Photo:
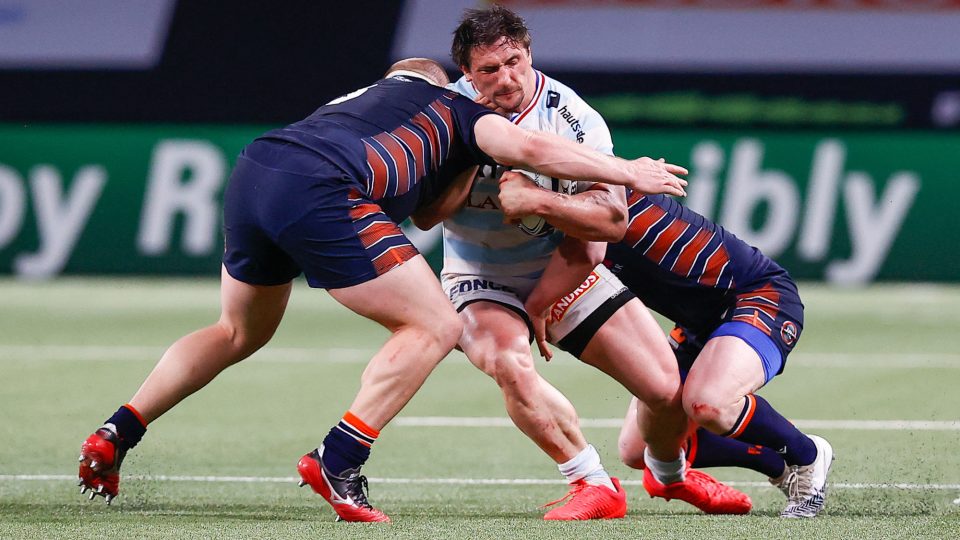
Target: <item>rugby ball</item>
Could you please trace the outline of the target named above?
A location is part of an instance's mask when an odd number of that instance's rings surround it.
[[[558,193],[562,193],[570,195],[574,194],[576,190],[576,182],[568,180],[559,179],[538,173],[519,169],[514,170],[526,176],[532,181],[540,187]],[[548,235],[554,231],[554,227],[547,222],[544,218],[536,215],[531,215],[522,217],[517,227],[526,234],[537,237]]]

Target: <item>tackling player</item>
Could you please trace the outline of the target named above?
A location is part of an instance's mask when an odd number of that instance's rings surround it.
[[[549,511],[544,518],[564,520],[621,517],[626,513],[626,498],[616,479],[610,478],[602,466],[598,452],[584,438],[572,403],[537,373],[528,342],[532,330],[523,303],[558,245],[568,256],[589,257],[589,246],[557,232],[533,238],[505,220],[501,207],[509,193],[500,189],[498,171],[483,167],[465,207],[444,223],[444,267],[440,279],[466,326],[459,344],[472,363],[493,378],[503,392],[507,413],[518,427],[554,460],[571,485],[568,504]],[[570,89],[531,67],[530,36],[521,17],[497,5],[485,10],[467,10],[454,34],[452,56],[465,75],[452,88],[507,116],[514,123],[526,129],[554,132],[600,152],[612,153],[612,141],[603,119]],[[676,484],[675,495],[710,511],[721,511],[726,491],[708,476],[695,473],[687,482],[681,448],[687,422],[680,405],[680,380],[665,339],[653,320],[617,316],[630,330],[645,331],[650,337],[650,351],[638,359],[617,354],[614,346],[592,349],[587,361],[615,378],[656,411],[643,434],[658,462],[657,474],[665,483]],[[551,193],[557,205],[548,220],[567,235],[586,240],[615,241],[623,236],[627,219],[623,189],[589,182],[575,182],[566,193]],[[550,328],[557,340],[567,337],[583,318],[608,298],[617,297],[623,306],[631,299],[621,284],[601,265],[590,288],[560,322]],[[426,229],[433,221],[416,223]],[[532,186],[528,179],[517,181]]]
[[[400,411],[439,361],[457,344],[463,326],[427,264],[396,225],[417,209],[439,213],[461,204],[477,165],[515,165],[565,177],[586,177],[637,186],[643,191],[682,193],[685,182],[670,174],[671,167],[651,161],[626,161],[593,152],[558,137],[521,130],[500,116],[442,87],[449,81],[441,65],[428,59],[409,59],[393,65],[385,79],[329,102],[304,120],[262,135],[242,150],[224,195],[225,251],[221,275],[221,316],[218,322],[180,339],[168,349],[134,396],[81,445],[79,486],[110,501],[119,491],[119,468],[126,453],[140,441],[148,424],[206,384],[227,367],[248,357],[269,341],[283,316],[294,278],[303,272],[310,287],[326,289],[339,303],[391,330],[391,335],[362,374],[360,390],[341,421],[332,428],[320,446],[302,457],[298,465],[303,484],[308,484],[334,507],[339,519],[350,521],[389,521],[388,517],[369,503],[364,492],[366,479],[359,474],[381,429]]]
[[[794,282],[782,267],[726,230],[668,197],[633,193],[628,196],[630,222],[623,241],[609,244],[604,262],[641,301],[677,324],[669,337],[684,380],[683,405],[692,422],[702,427],[692,434],[689,455],[693,467],[726,466],[747,467],[764,473],[788,498],[782,517],[815,517],[823,508],[827,490],[827,478],[833,458],[832,446],[820,436],[803,434],[755,392],[784,370],[786,359],[799,339],[803,323],[803,307]],[[642,469],[648,452],[642,436],[647,406],[634,398],[618,441],[623,462],[632,467]],[[555,257],[540,283],[547,290],[551,280],[568,281],[568,274],[583,275],[590,270],[589,265]],[[592,342],[605,337],[595,330],[610,316],[609,309],[599,308],[580,325]],[[659,489],[647,468],[644,473],[644,487]],[[531,313],[542,313],[546,306],[528,304]],[[533,199],[546,199],[550,195],[533,192]],[[617,300],[610,298],[604,307],[613,308]],[[621,333],[619,339],[633,340],[635,336]],[[529,200],[523,213],[537,205]]]

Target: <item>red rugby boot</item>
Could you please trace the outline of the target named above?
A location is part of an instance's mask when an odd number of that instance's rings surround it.
[[[82,444],[79,459],[78,485],[81,486],[80,493],[83,494],[90,490],[90,501],[98,495],[103,496],[108,506],[118,494],[120,478],[119,471],[120,465],[127,451],[120,448],[118,435],[106,427],[102,427],[88,437]]]
[[[300,487],[309,484],[315,493],[320,494],[333,508],[337,514],[337,521],[360,522],[390,522],[390,518],[380,510],[375,508],[368,502],[365,492],[367,488],[367,478],[359,474],[359,469],[348,469],[343,477],[335,476],[324,469],[321,457],[323,450],[322,446],[301,457],[298,463],[297,468],[301,478]]]
[[[661,497],[667,500],[678,499],[687,502],[708,514],[746,514],[752,509],[752,502],[749,496],[716,480],[711,476],[696,469],[687,469],[685,473],[685,480],[665,485],[659,482],[648,468],[644,468],[643,486],[651,497]]]
[[[544,520],[578,520],[623,518],[627,512],[626,496],[617,478],[610,478],[616,489],[616,492],[605,486],[588,484],[582,479],[572,483],[571,488],[566,496],[543,506],[547,507],[568,500],[566,504],[551,510],[544,515]]]

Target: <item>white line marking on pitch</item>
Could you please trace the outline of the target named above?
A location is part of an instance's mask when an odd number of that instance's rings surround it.
[[[164,346],[113,345],[62,345],[0,344],[0,359],[103,361],[139,361],[151,359],[156,360],[164,353]],[[796,352],[791,356],[790,363],[794,366],[834,368],[846,368],[866,366],[888,368],[929,368],[960,369],[960,353],[810,353]],[[376,351],[376,347],[364,348],[337,347],[333,348],[315,347],[272,347],[268,346],[255,354],[250,360],[286,363],[366,363]],[[566,361],[575,362],[570,357]]]
[[[68,361],[130,361],[159,360],[166,347],[153,346],[43,345],[0,345],[0,360],[9,359]],[[366,349],[358,348],[291,348],[276,347],[262,349],[247,361],[289,363],[366,363],[376,352],[375,348]]]
[[[920,421],[898,420],[793,420],[794,424],[801,429],[881,430],[955,431],[960,431],[960,421]],[[390,423],[394,426],[417,427],[514,427],[513,421],[506,417],[413,417],[399,416]],[[592,428],[620,428],[623,422],[623,418],[604,418],[602,419],[580,419],[580,426]]]
[[[566,480],[556,479],[434,478],[368,478],[371,482],[389,484],[477,485],[566,485]],[[294,484],[300,479],[295,477],[220,476],[178,476],[156,475],[128,475],[123,479],[128,480],[163,482],[250,483],[287,483]],[[867,483],[830,483],[830,488],[849,489],[952,490],[960,490],[960,484]],[[0,481],[76,481],[77,477],[70,475],[38,475],[0,475]],[[774,488],[768,482],[732,481],[724,481],[725,484],[736,487]],[[638,486],[643,483],[639,480],[623,480],[622,485]]]

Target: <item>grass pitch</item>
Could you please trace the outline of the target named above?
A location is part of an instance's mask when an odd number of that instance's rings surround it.
[[[852,290],[800,286],[807,308],[807,327],[785,373],[760,392],[790,418],[831,440],[836,454],[826,512],[815,520],[792,521],[777,519],[783,497],[755,473],[730,468],[709,471],[749,493],[756,504],[751,516],[705,517],[687,504],[648,499],[639,485],[640,475],[617,462],[615,420],[624,414],[629,396],[611,380],[562,353],[549,365],[538,360],[540,372],[572,399],[608,470],[626,482],[630,508],[627,519],[584,523],[545,523],[537,506],[566,492],[554,465],[513,427],[501,425],[505,415],[497,387],[456,352],[444,361],[397,421],[384,431],[364,472],[371,478],[371,500],[394,518],[392,526],[340,524],[320,497],[296,488],[295,460],[317,444],[353,398],[364,363],[387,334],[334,303],[326,294],[297,284],[285,321],[270,346],[232,369],[152,425],[142,443],[126,458],[121,495],[111,508],[78,495],[74,480],[79,443],[135,391],[167,344],[218,316],[218,285],[214,280],[83,279],[31,284],[0,280],[0,435],[0,538],[330,538],[367,536],[381,538],[960,538],[960,401],[960,358],[953,341],[960,324],[960,288],[948,286],[881,286]]]

